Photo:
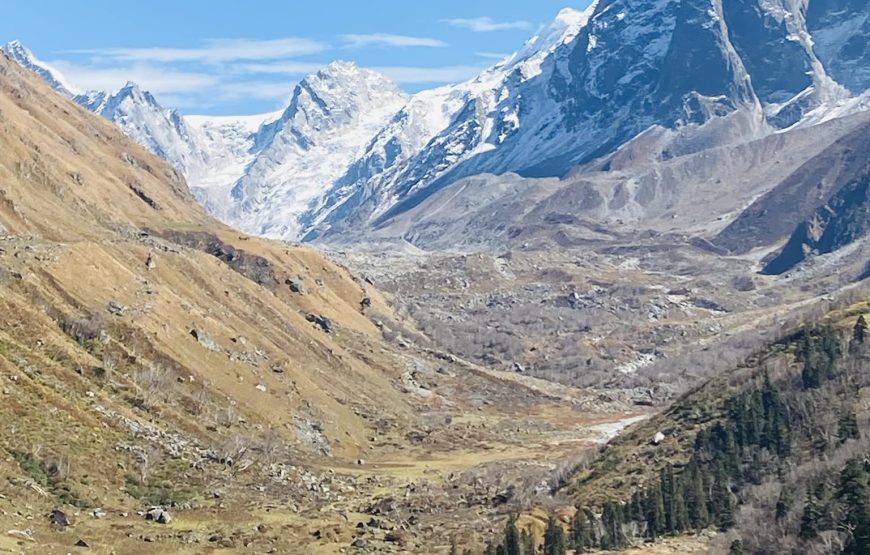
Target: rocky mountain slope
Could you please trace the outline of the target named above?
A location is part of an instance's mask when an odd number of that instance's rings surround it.
[[[597,2],[580,20],[580,26],[544,54],[538,72],[530,76],[505,68],[511,77],[505,80],[497,105],[486,111],[492,122],[473,151],[462,137],[473,120],[468,115],[458,118],[395,177],[377,178],[357,188],[352,210],[343,209],[326,224],[345,225],[346,214],[353,212],[361,225],[378,225],[418,205],[435,192],[467,176],[513,172],[525,176],[564,176],[576,166],[621,149],[644,147],[646,160],[665,161],[725,146],[757,140],[800,122],[816,109],[823,112],[866,89],[860,80],[850,80],[848,88],[831,76],[816,52],[836,40],[822,13],[834,13],[834,7],[819,2],[810,23],[797,5],[761,2],[646,2],[626,4],[616,1]],[[433,176],[415,167],[416,162],[429,169],[444,164],[446,169]],[[448,160],[443,153],[471,153],[466,157]],[[814,43],[812,29],[821,34]],[[860,31],[854,30],[855,41],[860,41]],[[479,113],[468,105],[466,114]]]
[[[159,107],[150,96],[127,87],[115,95],[83,95],[78,101],[119,123],[129,135],[183,171],[200,201],[224,221],[250,232],[273,237],[340,242],[368,235],[410,238],[423,247],[429,231],[402,223],[437,217],[444,233],[447,219],[462,220],[480,200],[469,200],[465,178],[475,177],[475,194],[490,200],[508,194],[501,206],[524,206],[521,217],[552,222],[550,202],[559,206],[562,220],[669,230],[713,239],[747,207],[776,188],[793,171],[850,132],[868,106],[867,8],[859,2],[816,0],[806,2],[743,0],[736,1],[600,0],[583,12],[567,9],[513,55],[465,83],[425,91],[407,98],[382,76],[340,62],[302,80],[283,114],[248,118],[235,126],[200,118],[187,120]],[[496,238],[517,227],[517,214],[503,213],[510,221],[490,217],[474,225],[477,237]],[[63,79],[11,42],[19,62],[59,84]],[[781,230],[755,238],[755,246],[771,246],[792,230]],[[752,151],[758,148],[779,162],[773,167]],[[687,217],[699,205],[705,213]],[[822,136],[816,145],[809,136]]]
[[[870,230],[870,213],[868,213],[868,184],[870,184],[870,173],[866,167],[861,173],[838,190],[807,220],[800,223],[781,252],[765,266],[764,272],[770,274],[781,274],[795,267],[811,255],[827,254],[838,250],[866,236]]]
[[[375,287],[311,250],[247,236],[218,223],[199,206],[178,172],[121,134],[118,128],[60,95],[5,56],[0,56],[0,293],[5,317],[0,325],[0,455],[0,551],[64,554],[83,544],[96,551],[127,553],[275,552],[284,553],[336,552],[355,544],[376,552],[440,552],[446,534],[486,530],[501,509],[491,501],[520,494],[504,487],[521,481],[523,495],[533,495],[560,461],[607,438],[643,412],[618,401],[596,401],[599,394],[480,367],[443,352],[390,307]],[[156,521],[145,518],[158,505]]]

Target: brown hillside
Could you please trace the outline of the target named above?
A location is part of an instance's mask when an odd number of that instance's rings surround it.
[[[595,401],[597,394],[479,368],[436,351],[369,285],[312,250],[245,236],[211,219],[196,203],[179,175],[106,122],[54,93],[40,80],[0,55],[0,391],[0,552],[68,553],[81,537],[98,553],[236,552],[335,553],[361,538],[385,552],[434,553],[446,550],[448,534],[469,525],[484,534],[505,510],[502,499],[538,489],[560,462],[590,448],[604,429],[619,429],[625,407]],[[153,504],[169,508],[175,518],[170,526],[145,522],[142,511]],[[73,517],[72,528],[52,526],[47,515],[56,507]],[[607,414],[576,413],[577,406],[604,408]],[[522,478],[524,489],[504,491]],[[377,514],[381,527],[364,526]]]

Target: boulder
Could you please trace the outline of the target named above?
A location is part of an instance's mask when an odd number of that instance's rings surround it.
[[[146,511],[145,516],[146,520],[155,522],[161,524],[168,524],[173,520],[169,512],[160,507],[151,507]]]
[[[54,509],[49,515],[49,519],[52,524],[62,527],[67,527],[71,525],[71,522],[69,518],[66,513],[58,509]]]
[[[331,335],[335,330],[335,326],[333,322],[328,318],[317,314],[310,313],[306,315],[306,320],[314,324],[320,328],[324,332]]]
[[[194,328],[190,330],[190,335],[196,339],[199,343],[203,347],[210,351],[217,352],[221,350],[219,345],[212,339],[201,329]]]
[[[289,278],[284,282],[292,292],[299,294],[305,294],[304,279],[301,277],[297,277],[295,278]]]

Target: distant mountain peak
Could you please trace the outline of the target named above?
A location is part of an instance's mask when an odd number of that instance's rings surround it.
[[[23,67],[36,73],[52,86],[58,92],[69,98],[80,94],[80,91],[69,82],[61,72],[37,58],[29,49],[24,46],[20,40],[13,40],[6,43],[0,50]]]

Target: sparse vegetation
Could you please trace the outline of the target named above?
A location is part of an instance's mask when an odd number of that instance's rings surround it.
[[[62,318],[60,325],[62,330],[70,337],[83,346],[88,346],[103,336],[107,329],[107,323],[103,315],[98,312],[94,312],[86,316],[69,315]]]
[[[34,453],[19,451],[13,451],[12,456],[18,463],[23,473],[30,477],[39,487],[43,488],[56,497],[59,503],[80,507],[85,507],[89,504],[77,494],[67,480],[70,476],[70,461],[68,457],[64,456],[42,455],[40,449],[36,449]]]
[[[191,491],[180,487],[170,481],[148,480],[143,481],[134,476],[128,476],[126,482],[125,491],[132,497],[139,500],[146,505],[150,505],[170,507],[179,506],[188,503],[194,499],[195,493]]]
[[[841,347],[843,339],[830,325],[805,329],[770,349],[771,354],[757,358],[750,368],[735,371],[740,380],[720,378],[683,398],[668,414],[667,419],[693,420],[694,432],[677,438],[682,446],[692,445],[687,454],[651,447],[669,455],[657,476],[647,466],[633,469],[642,476],[640,484],[628,498],[625,486],[599,495],[612,496],[596,508],[578,506],[569,532],[570,545],[579,553],[594,547],[616,551],[634,544],[642,538],[649,540],[715,527],[722,531],[734,530],[723,547],[725,551],[744,553],[796,552],[805,553],[864,553],[870,551],[870,532],[864,529],[870,520],[870,488],[868,484],[870,441],[860,430],[868,415],[857,416],[854,404],[870,384],[870,357],[853,331],[849,357]],[[585,471],[574,491],[582,499],[590,484],[602,485],[604,476],[632,473],[626,460],[640,460],[622,450],[639,436],[635,435],[615,443]],[[699,402],[712,409],[705,417],[689,408]],[[783,358],[791,358],[797,363],[790,366],[781,364]],[[707,394],[720,397],[711,407]],[[863,328],[860,316],[854,330]]]

